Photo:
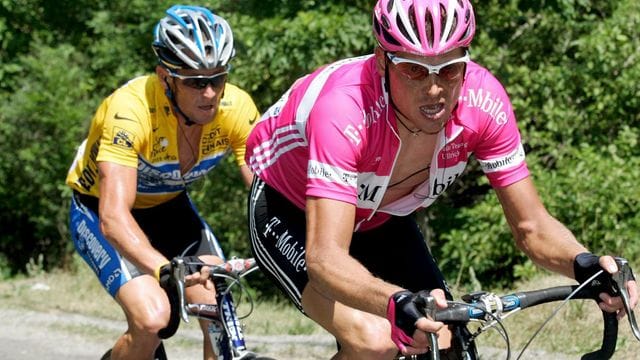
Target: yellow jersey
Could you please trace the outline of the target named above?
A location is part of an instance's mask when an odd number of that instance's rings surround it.
[[[153,74],[133,79],[115,91],[101,103],[92,120],[88,135],[79,148],[66,178],[66,184],[80,193],[99,197],[99,180],[97,163],[104,161],[137,168],[137,193],[134,208],[147,208],[166,202],[185,190],[187,185],[202,177],[211,170],[231,151],[239,167],[245,164],[245,143],[254,123],[260,116],[251,96],[237,86],[227,83],[216,115],[213,121],[203,126],[196,163],[186,174],[181,174],[179,160],[177,133],[178,121],[157,75]]]

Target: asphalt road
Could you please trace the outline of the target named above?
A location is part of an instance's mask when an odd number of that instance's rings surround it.
[[[112,344],[119,334],[123,332],[126,324],[117,321],[93,318],[81,315],[56,312],[43,313],[34,311],[5,308],[0,311],[0,360],[53,359],[80,360],[97,360]],[[329,336],[255,336],[247,335],[247,343],[256,351],[275,358],[296,360],[327,359],[332,355],[335,344]],[[173,360],[186,360],[201,359],[201,333],[195,326],[182,326],[175,336],[166,342],[168,357]]]
[[[54,359],[77,360],[97,360],[112,344],[119,334],[123,332],[126,324],[122,322],[54,311],[46,313],[12,308],[5,308],[0,310],[0,360]],[[247,333],[247,343],[254,351],[281,360],[306,360],[329,359],[335,351],[335,343],[332,337],[325,335],[298,335],[252,336]],[[176,335],[165,342],[168,357],[173,360],[186,360],[201,359],[201,334],[195,323],[181,326]],[[552,354],[530,350],[521,359],[538,360],[569,360],[573,358],[560,354]],[[481,348],[481,359],[505,359],[506,354],[501,350]]]

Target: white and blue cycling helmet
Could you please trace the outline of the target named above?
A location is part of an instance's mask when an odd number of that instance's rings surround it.
[[[167,16],[161,19],[155,28],[152,47],[161,64],[170,69],[209,69],[226,66],[235,54],[232,31],[228,23],[221,17],[214,14],[206,8],[195,6],[174,5],[166,11]]]

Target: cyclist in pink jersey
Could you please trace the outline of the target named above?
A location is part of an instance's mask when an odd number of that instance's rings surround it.
[[[263,116],[247,140],[246,160],[255,175],[249,200],[249,223],[253,252],[260,265],[299,309],[334,335],[340,346],[334,359],[392,359],[397,353],[416,354],[428,352],[427,333],[438,332],[441,348],[459,349],[474,358],[474,350],[464,341],[466,329],[444,328],[442,324],[421,316],[414,302],[418,291],[429,289],[441,308],[451,296],[441,273],[430,254],[412,214],[432,204],[463,171],[471,154],[475,155],[497,195],[518,246],[537,264],[583,282],[602,267],[611,273],[617,271],[613,257],[593,255],[573,237],[569,230],[546,211],[530,178],[512,106],[503,86],[488,70],[470,60],[469,47],[475,32],[475,17],[468,0],[379,0],[373,12],[373,30],[379,44],[372,55],[334,62],[298,80]],[[602,294],[602,309],[623,312],[620,299]],[[638,297],[635,281],[628,282],[633,307]],[[454,359],[459,351],[443,350],[444,357]]]

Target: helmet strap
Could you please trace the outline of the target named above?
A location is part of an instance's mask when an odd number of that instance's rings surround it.
[[[174,96],[174,92],[173,92],[169,83],[166,79],[166,77],[165,76],[164,81],[166,85],[166,89],[165,94],[170,101],[170,102],[172,106],[179,115],[183,118],[185,123],[187,126],[191,126],[195,124],[185,113],[181,110],[177,103],[176,97]],[[177,88],[176,91],[177,93]]]

